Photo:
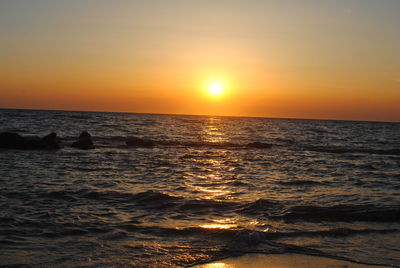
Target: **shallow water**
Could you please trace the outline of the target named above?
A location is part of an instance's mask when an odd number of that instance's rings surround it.
[[[0,110],[0,132],[11,131],[26,135],[45,135],[54,130],[66,146],[58,151],[23,151],[0,149],[0,265],[25,264],[33,267],[110,266],[186,266],[228,256],[236,256],[247,252],[276,253],[286,252],[331,256],[366,263],[400,266],[400,123],[390,123],[192,116],[48,111]],[[68,147],[84,129],[92,134],[96,150],[80,150]],[[126,146],[125,141],[128,136],[151,141],[154,146]]]

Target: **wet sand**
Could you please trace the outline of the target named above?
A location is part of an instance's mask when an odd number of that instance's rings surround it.
[[[273,254],[269,255],[265,254],[248,254],[238,257],[229,258],[205,264],[194,266],[196,268],[267,268],[376,268],[389,267],[387,266],[379,266],[359,264],[345,261],[322,257],[294,254]]]

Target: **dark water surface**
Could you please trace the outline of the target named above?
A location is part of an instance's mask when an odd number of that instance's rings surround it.
[[[227,256],[234,256],[249,252],[272,253],[292,252],[336,257],[364,263],[400,266],[400,123],[392,123],[192,116],[48,111],[0,110],[0,131],[13,131],[25,135],[45,135],[54,130],[66,146],[58,151],[23,151],[0,149],[0,265],[26,264],[32,267],[107,267],[186,266]],[[84,129],[92,134],[96,150],[80,150],[68,147]],[[156,146],[129,147],[124,144],[128,135],[151,140]]]

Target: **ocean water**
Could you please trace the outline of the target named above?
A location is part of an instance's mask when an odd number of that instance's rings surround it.
[[[184,267],[229,256],[237,256],[248,252],[269,253],[300,253],[344,259],[362,263],[400,266],[400,123],[391,123],[199,116],[15,110],[0,110],[0,132],[10,131],[25,135],[45,135],[54,130],[62,140],[64,148],[53,151],[32,151],[0,149],[0,265],[16,267]],[[85,129],[92,134],[96,150],[78,150],[69,146]],[[155,146],[127,146],[124,141],[130,136],[153,141]]]

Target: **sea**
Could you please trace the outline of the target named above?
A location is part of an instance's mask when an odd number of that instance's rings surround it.
[[[400,267],[400,123],[206,116],[1,109],[0,114],[0,132],[15,132],[25,136],[43,136],[55,131],[64,146],[58,150],[26,150],[0,149],[0,267],[186,267],[224,258],[251,253],[276,254],[293,253],[327,257],[367,264]],[[92,150],[81,150],[70,146],[84,130],[91,134],[96,148]],[[150,142],[128,146],[125,141],[129,137]]]

